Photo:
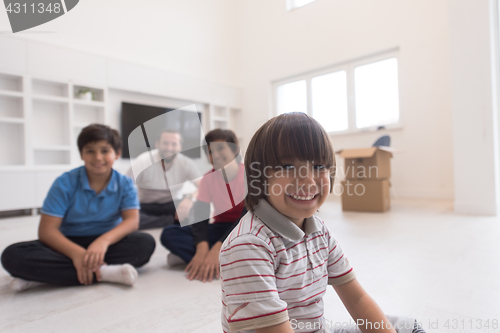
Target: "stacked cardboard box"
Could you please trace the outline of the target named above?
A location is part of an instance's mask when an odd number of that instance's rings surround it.
[[[346,178],[342,183],[342,207],[344,211],[360,211],[383,212],[390,209],[390,177],[391,173],[390,162],[392,154],[389,148],[381,147],[371,147],[369,148],[344,150],[339,153],[340,157],[344,158],[344,171]]]

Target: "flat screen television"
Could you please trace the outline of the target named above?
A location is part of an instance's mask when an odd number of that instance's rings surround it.
[[[155,143],[161,130],[165,128],[176,130],[180,133],[183,139],[183,148],[190,147],[190,149],[183,149],[182,153],[191,158],[201,158],[201,141],[202,132],[200,127],[201,121],[201,112],[197,112],[163,107],[135,104],[126,102],[122,102],[121,119],[121,133],[123,142],[122,157],[126,158],[130,158],[130,151],[146,151],[144,142],[130,142],[130,145],[138,145],[135,147],[129,147],[129,135],[141,125],[145,136],[145,144],[153,150],[155,147]],[[170,112],[167,116],[160,116]]]

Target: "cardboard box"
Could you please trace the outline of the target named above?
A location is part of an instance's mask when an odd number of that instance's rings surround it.
[[[369,147],[371,148],[352,149],[348,149],[338,152],[340,157],[344,158],[344,170],[342,170],[346,177],[346,179],[364,179],[377,180],[390,178],[391,174],[391,169],[390,162],[392,155],[392,150],[387,147]]]
[[[342,207],[343,211],[356,211],[379,212],[384,212],[390,209],[390,183],[388,179],[380,180],[352,180],[348,179],[342,182],[342,186],[343,190],[342,195]]]

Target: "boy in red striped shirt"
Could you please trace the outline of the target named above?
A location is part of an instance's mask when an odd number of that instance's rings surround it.
[[[332,285],[342,301],[362,332],[422,332],[414,319],[388,318],[356,280],[354,271],[335,239],[321,220],[313,215],[325,201],[332,188],[333,176],[330,171],[334,168],[334,156],[332,144],[327,133],[313,118],[298,112],[281,115],[270,120],[257,131],[250,142],[245,158],[245,169],[247,174],[248,192],[245,202],[248,212],[225,241],[220,251],[220,273],[222,281],[222,325],[225,332],[289,333],[294,332],[328,332],[328,325],[323,319],[323,298],[328,284]],[[356,327],[341,332],[359,332]]]

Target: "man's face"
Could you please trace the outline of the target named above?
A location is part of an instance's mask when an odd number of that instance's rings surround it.
[[[156,142],[155,146],[159,151],[160,154],[165,161],[168,162],[172,161],[177,153],[178,153],[182,150],[180,134],[176,133],[163,133],[158,141]]]

